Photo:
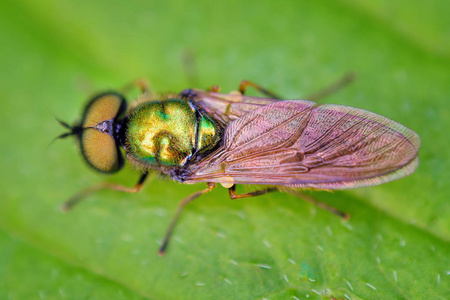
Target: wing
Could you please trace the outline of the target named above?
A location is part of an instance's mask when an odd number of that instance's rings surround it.
[[[205,110],[208,114],[213,116],[217,120],[221,121],[223,124],[227,124],[231,121],[239,118],[249,112],[272,103],[280,101],[279,99],[262,98],[258,97],[252,97],[239,94],[224,94],[194,89],[188,91],[193,102]]]
[[[264,184],[327,189],[342,189],[374,185],[404,177],[412,173],[418,165],[418,151],[420,147],[420,139],[416,133],[400,124],[382,116],[361,109],[336,105],[318,105],[313,102],[298,100],[287,100],[273,103],[259,108],[230,123],[226,129],[222,147],[208,157],[190,167],[185,182],[212,182],[246,184]]]

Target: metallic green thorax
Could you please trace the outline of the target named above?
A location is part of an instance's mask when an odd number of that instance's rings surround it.
[[[127,154],[134,162],[151,167],[160,166],[182,166],[195,154],[200,154],[213,148],[217,143],[219,139],[219,127],[210,117],[200,114],[193,104],[186,100],[176,99],[171,99],[163,101],[155,101],[142,103],[132,110],[129,115],[128,128],[126,134]]]

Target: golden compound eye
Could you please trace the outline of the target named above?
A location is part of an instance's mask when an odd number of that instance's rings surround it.
[[[113,126],[114,120],[117,116],[121,115],[126,108],[126,100],[120,95],[115,93],[109,92],[97,96],[88,104],[85,110],[81,126],[83,130],[81,134],[80,141],[81,151],[87,163],[97,170],[103,172],[110,173],[118,171],[123,165],[123,158],[118,147],[117,143],[112,135],[114,130]],[[111,125],[109,133],[105,133],[104,127],[98,125],[103,123],[104,126]]]
[[[102,172],[110,173],[118,171],[123,166],[123,158],[119,150],[113,137],[107,134],[92,128],[85,128],[80,139],[82,153],[86,161],[94,168]]]
[[[108,93],[97,96],[93,99],[88,105],[85,110],[82,123],[82,128],[92,127],[104,121],[114,119],[118,115],[122,113],[125,109],[125,99],[121,96],[117,94],[113,93]]]

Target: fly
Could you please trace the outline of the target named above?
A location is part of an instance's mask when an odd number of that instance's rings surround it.
[[[102,173],[118,173],[126,159],[143,171],[136,185],[132,188],[109,183],[103,183],[84,190],[67,201],[62,208],[68,210],[87,195],[105,188],[129,193],[139,192],[151,169],[182,183],[206,183],[207,187],[182,200],[168,228],[158,253],[164,254],[173,230],[185,205],[213,189],[219,184],[228,189],[230,199],[252,197],[279,190],[291,192],[344,218],[349,217],[344,213],[297,191],[304,188],[335,190],[377,185],[404,177],[414,172],[418,165],[419,137],[415,132],[396,122],[371,112],[347,106],[317,103],[305,100],[282,100],[276,95],[249,81],[243,81],[239,87],[239,92],[224,94],[215,86],[209,91],[190,89],[161,98],[151,97],[144,85],[140,84],[143,94],[141,103],[129,109],[124,96],[116,92],[106,92],[93,97],[86,106],[81,121],[73,126],[58,121],[70,131],[59,136],[63,138],[72,135],[76,136],[83,156],[88,165]],[[236,194],[236,184],[267,185],[265,189],[243,194]],[[248,86],[256,88],[268,98],[246,96],[245,91]]]

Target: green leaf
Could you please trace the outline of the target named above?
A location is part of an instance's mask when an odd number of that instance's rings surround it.
[[[448,129],[450,125],[449,83],[450,49],[449,2],[443,0],[406,2],[342,0],[265,2],[259,1],[197,2],[157,1],[153,3],[86,1],[21,1],[2,2],[0,12],[0,88],[3,98],[0,119],[2,134],[0,181],[0,298],[19,299],[119,299],[123,298],[180,299],[303,299],[340,298],[363,299],[446,299],[450,293],[450,166]],[[131,166],[111,177],[93,173],[78,155],[73,141],[58,141],[47,147],[53,138],[64,131],[51,115],[70,122],[79,118],[83,106],[92,93],[109,89],[119,89],[138,77],[149,78],[154,92],[178,91],[194,86],[204,88],[218,83],[225,92],[236,89],[241,79],[251,80],[287,98],[302,98],[328,85],[350,71],[357,71],[357,81],[322,101],[359,107],[387,116],[417,131],[422,140],[419,169],[413,175],[398,181],[375,187],[330,193],[313,191],[313,197],[352,214],[351,220],[346,222],[291,195],[278,193],[243,200],[229,200],[226,189],[219,188],[190,204],[184,212],[165,257],[158,257],[157,249],[179,201],[205,185],[183,185],[160,178],[153,178],[139,195],[105,191],[94,194],[70,213],[62,213],[59,208],[63,201],[85,187],[105,180],[132,186],[140,175]],[[185,58],[190,53],[194,58],[191,69],[186,68]]]
[[[107,279],[105,276],[99,276],[80,268],[71,266],[66,263],[48,255],[43,253],[35,247],[31,247],[0,232],[0,253],[2,260],[0,267],[0,299],[59,299],[63,298],[80,299],[146,299],[137,295],[134,291],[130,291],[120,284]]]

